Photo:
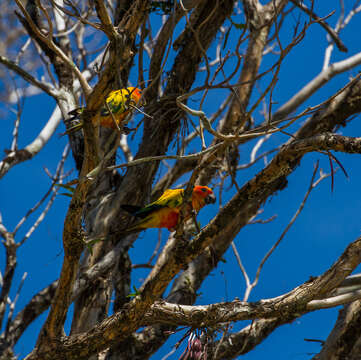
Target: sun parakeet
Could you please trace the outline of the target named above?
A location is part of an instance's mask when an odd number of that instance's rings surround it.
[[[132,106],[141,106],[145,103],[140,104],[142,92],[139,88],[132,87],[111,91],[106,100],[107,106],[103,106],[96,116],[92,120],[94,125],[100,125],[107,128],[116,129],[117,127],[114,121],[114,119],[120,128],[125,124],[128,116],[133,110]],[[66,121],[69,121],[79,119],[82,112],[83,112],[84,108],[78,108],[68,112],[72,117]],[[84,126],[81,118],[79,123],[69,128],[64,134],[68,134],[71,132],[79,130]]]
[[[148,228],[166,228],[170,231],[174,231],[178,223],[180,212],[184,199],[183,197],[184,189],[167,189],[157,200],[142,208],[137,206],[129,205],[121,205],[122,208],[140,220],[133,226],[127,229],[128,231],[141,230]],[[192,208],[186,209],[186,220],[190,218],[192,209],[198,212],[205,204],[214,203],[216,200],[213,190],[206,186],[195,186],[192,193],[192,200],[191,198]]]

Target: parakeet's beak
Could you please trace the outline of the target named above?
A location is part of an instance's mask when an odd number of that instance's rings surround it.
[[[216,198],[214,194],[214,193],[210,194],[205,198],[205,203],[207,204],[214,203],[216,202]]]

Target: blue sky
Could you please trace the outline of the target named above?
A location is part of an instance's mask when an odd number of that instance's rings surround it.
[[[258,286],[251,292],[250,301],[277,296],[320,274],[329,268],[349,243],[357,238],[360,232],[360,181],[361,171],[359,155],[335,154],[349,174],[348,180],[340,170],[335,174],[335,187],[332,193],[330,177],[323,181],[312,193],[303,211],[280,245],[265,265]],[[266,219],[277,214],[276,220],[266,224],[249,225],[240,232],[235,240],[236,245],[248,274],[252,279],[262,258],[278,238],[296,211],[308,188],[315,162],[319,159],[320,167],[326,172],[330,171],[328,158],[321,154],[306,154],[301,164],[290,177],[287,188],[269,199],[264,206],[264,212],[259,218]],[[69,201],[67,196],[58,196],[46,219],[18,252],[19,261],[11,294],[13,299],[24,272],[28,272],[15,312],[21,310],[34,294],[58,278],[63,258],[62,243],[62,228]],[[6,227],[11,231],[20,219],[48,189],[50,181],[44,170],[44,166],[54,172],[68,138],[55,135],[34,160],[15,166],[0,182],[0,210]],[[304,338],[325,339],[332,328],[339,308],[312,313],[278,329],[254,350],[241,358],[249,360],[269,358],[302,360],[309,358],[321,348],[317,343],[304,342]],[[325,33],[316,23],[309,30],[305,38],[287,57],[279,75],[279,80],[273,94],[274,110],[286,101],[321,70],[324,51],[327,44]],[[220,262],[202,286],[197,304],[207,304],[244,297],[245,283],[233,253],[230,249],[225,255],[225,262]],[[19,146],[23,147],[35,137],[53,111],[54,101],[44,94],[26,100],[20,129]],[[339,61],[360,51],[360,16],[356,16],[340,36],[350,51],[346,54],[334,50],[332,60]],[[157,230],[149,230],[141,235],[130,253],[133,263],[142,263],[148,260],[157,240]],[[348,79],[359,72],[360,66],[336,77],[307,101],[302,108],[322,102],[347,83]],[[21,359],[32,349],[36,340],[33,334],[38,332],[44,319],[44,315],[27,330],[15,348]],[[5,116],[0,119],[0,136],[3,150],[10,147],[11,132],[15,118],[6,104],[0,104]],[[225,92],[210,92],[203,110],[209,115],[216,110]],[[237,172],[237,182],[241,186],[264,166],[262,160],[249,169]],[[219,203],[204,208],[198,217],[203,226],[217,213]],[[347,128],[341,128],[340,133],[351,136],[360,136],[360,118],[356,117]],[[322,7],[316,9],[320,17],[329,14],[334,8],[338,11],[338,0],[320,2]],[[181,337],[180,333],[169,339],[167,343],[152,359],[161,359]],[[260,151],[267,150],[287,140],[284,135],[275,135]],[[135,270],[133,276],[133,285],[139,287],[149,270]],[[39,213],[34,213],[18,233],[17,241],[21,239]],[[256,142],[252,142],[241,151],[241,164],[249,161],[249,151]],[[226,186],[222,196],[224,204],[235,193]],[[261,69],[267,69],[276,57],[265,56]],[[66,171],[76,167],[70,155],[66,164]],[[285,27],[293,28],[296,18],[291,16]],[[199,142],[195,142],[190,148],[192,152],[200,151]],[[139,144],[136,138],[130,145],[134,154]],[[0,251],[0,270],[4,268],[4,252]],[[232,45],[236,40],[237,32],[233,31],[229,40]],[[136,83],[137,73],[132,71],[130,82]],[[257,110],[254,114],[256,121],[262,121],[261,115]],[[326,20],[332,25],[338,19],[334,16]],[[163,246],[169,233],[163,229]],[[282,41],[286,44],[288,33],[282,33]],[[74,169],[68,180],[78,177]],[[258,84],[261,89],[265,88],[267,81]],[[59,126],[57,133],[64,131],[64,125]],[[233,20],[239,23],[242,18],[235,16]],[[176,354],[183,352],[185,342]],[[234,331],[240,327],[242,323],[234,325]],[[198,85],[203,75],[199,74]],[[256,88],[253,96],[259,95]],[[296,130],[300,122],[291,129]],[[219,189],[215,188],[217,198]],[[169,63],[173,60],[171,53]]]

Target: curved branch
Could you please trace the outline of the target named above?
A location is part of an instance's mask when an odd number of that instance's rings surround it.
[[[296,288],[290,292],[276,298],[264,300],[254,303],[247,303],[237,300],[231,302],[200,306],[188,306],[168,303],[161,301],[156,301],[152,306],[148,301],[147,297],[137,297],[122,310],[105,320],[87,333],[64,338],[63,342],[54,344],[54,348],[28,356],[26,360],[37,359],[36,355],[46,360],[51,359],[57,359],[56,354],[61,354],[62,358],[86,359],[92,354],[105,348],[111,344],[115,338],[118,342],[126,338],[135,327],[152,323],[158,323],[184,325],[195,327],[216,326],[224,322],[249,319],[282,317],[284,319],[289,319],[302,312],[307,312],[307,304],[311,301],[328,293],[338,286],[358,265],[361,261],[361,237],[348,246],[341,256],[332,267],[319,277]],[[187,250],[194,247],[197,240],[190,243]]]
[[[1,63],[9,69],[13,71],[23,78],[26,81],[45,92],[47,94],[57,100],[59,93],[54,87],[47,83],[38,80],[31,75],[13,61],[5,57],[0,55],[0,63]]]
[[[76,108],[72,94],[62,88],[57,95],[58,97],[59,105],[64,106],[61,112],[58,104],[55,108],[49,120],[36,138],[23,149],[10,152],[0,163],[0,179],[14,166],[18,164],[31,159],[41,151],[47,143],[54,133],[62,118],[62,114],[68,114],[68,108]],[[100,54],[89,66],[82,74],[88,81],[95,73],[94,69],[95,65],[99,62],[103,54]],[[74,92],[78,92],[81,86],[78,80],[74,80]]]
[[[361,333],[361,329],[359,325],[361,320],[361,301],[355,301],[342,309],[339,313],[338,318],[333,329],[322,347],[322,350],[311,359],[313,360],[347,359],[360,359],[360,350],[359,341]]]
[[[81,85],[84,92],[85,96],[87,96],[91,93],[92,89],[83,75],[79,69],[69,57],[54,43],[51,36],[51,32],[47,36],[42,33],[33,21],[31,17],[23,5],[19,0],[14,0],[22,12],[26,19],[27,23],[34,34],[38,40],[42,42],[58,56],[60,57],[67,68],[75,74]],[[49,26],[51,26],[51,22],[49,18]]]
[[[347,47],[346,47],[338,36],[338,34],[324,21],[320,18],[311,10],[307,8],[304,4],[297,0],[291,0],[293,4],[294,4],[302,10],[309,15],[318,23],[322,26],[332,39],[340,51],[344,52],[348,51]],[[326,17],[332,16],[332,12],[331,14]]]
[[[316,91],[329,81],[330,79],[339,74],[349,70],[361,63],[361,52],[349,58],[333,64],[324,70],[306,85],[296,94],[287,102],[283,105],[276,111],[272,117],[272,121],[283,119],[293,112],[304,102]]]
[[[0,162],[0,179],[14,166],[24,161],[32,159],[34,156],[40,152],[49,140],[54,133],[61,120],[61,114],[60,110],[57,105],[54,111],[47,123],[36,138],[29,144],[24,148],[20,150],[15,150],[8,153],[6,157]]]
[[[229,302],[205,305],[192,306],[168,303],[163,301],[157,301],[144,316],[144,325],[159,323],[180,326],[189,326],[194,328],[219,326],[219,324],[227,322],[245,320],[251,320],[259,318],[272,318],[281,317],[285,318],[294,317],[298,314],[323,308],[326,300],[317,300],[317,298],[322,297],[340,285],[343,280],[358,266],[361,261],[361,236],[348,246],[344,252],[331,268],[322,275],[311,281],[306,282],[288,293],[271,299],[265,299],[255,302],[245,302],[238,300]],[[349,296],[341,295],[344,299],[339,298],[333,302],[328,299],[328,307],[335,306],[351,301],[354,298],[360,298],[361,292]]]

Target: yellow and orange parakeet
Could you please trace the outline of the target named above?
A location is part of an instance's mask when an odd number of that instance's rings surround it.
[[[170,231],[174,231],[178,224],[180,212],[184,199],[184,189],[167,189],[157,200],[142,208],[137,206],[129,205],[121,205],[122,208],[140,220],[133,226],[127,229],[127,231],[142,230],[149,228],[166,228]],[[195,186],[193,189],[191,202],[192,204],[192,208],[186,209],[185,221],[190,218],[192,210],[198,211],[207,204],[216,202],[216,199],[212,189],[206,186]]]
[[[116,122],[120,128],[125,124],[128,116],[133,110],[132,106],[141,106],[145,104],[141,100],[142,91],[138,88],[134,87],[130,87],[122,89],[111,91],[106,100],[107,106],[103,106],[96,116],[92,119],[93,125],[101,124],[101,126],[113,129],[117,128]],[[68,113],[73,116],[67,121],[70,121],[79,118],[84,109],[82,108],[76,108]],[[69,128],[64,134],[68,134],[71,132],[81,129],[83,125],[81,119],[79,123]]]

